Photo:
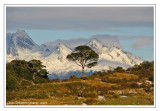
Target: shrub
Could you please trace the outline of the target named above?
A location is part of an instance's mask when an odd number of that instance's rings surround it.
[[[68,82],[69,80],[70,79],[66,79],[62,80],[62,82]]]
[[[67,93],[71,91],[67,88],[67,87],[61,86],[59,90],[61,93]]]
[[[96,92],[82,92],[82,97],[89,98],[97,98],[98,96]]]
[[[154,82],[154,78],[155,77],[151,76],[149,77],[149,81],[150,81]]]
[[[114,69],[114,72],[118,72],[121,73],[126,71],[122,68],[122,67],[118,67]]]
[[[117,98],[115,99],[119,98],[119,95],[115,94],[113,94],[113,98]]]
[[[28,62],[24,60],[13,60],[9,63],[6,64],[6,73],[7,79],[10,75],[14,76],[14,78],[12,77],[13,78],[9,78],[13,80],[12,82],[23,78],[24,79],[31,81],[33,80],[33,82],[38,83],[46,82],[48,81],[47,79],[47,75],[48,73],[46,69],[42,69],[44,68],[45,68],[45,67],[40,60],[35,60],[35,59]],[[37,78],[37,80],[34,79]],[[7,88],[9,88],[8,85]],[[9,81],[11,81],[10,79]]]
[[[36,76],[36,79],[34,81],[35,84],[44,83],[48,83],[49,81],[49,79],[48,78],[44,78],[39,76]]]
[[[97,104],[97,100],[92,98],[91,99],[87,99],[85,103],[88,105],[92,105]]]
[[[137,75],[124,73],[115,73],[111,75],[107,78],[105,80],[107,79],[107,82],[116,83],[123,83],[121,82],[125,83],[132,80],[133,81],[137,81],[138,77]],[[104,80],[103,79],[103,81],[104,81]]]
[[[80,80],[77,76],[73,75],[71,77],[70,75],[69,81],[75,81]]]
[[[82,80],[88,80],[88,77],[81,77]]]
[[[42,92],[44,93],[36,93],[32,94],[26,98],[30,98],[41,99],[45,99],[49,97],[49,94]]]
[[[138,88],[138,84],[136,83],[131,83],[130,86],[132,88]]]
[[[121,83],[121,89],[123,89],[130,88],[130,84],[126,82],[127,83]]]
[[[152,88],[151,86],[146,86],[144,89],[146,93],[148,93],[154,90]]]
[[[18,82],[16,78],[13,76],[11,75],[7,78],[6,83],[6,88],[9,89],[13,89],[11,90],[16,89],[17,85],[18,87]]]
[[[56,78],[58,79],[53,79],[49,81],[51,82],[60,82],[60,79]]]
[[[71,80],[77,79],[77,76],[73,75],[72,76],[71,75],[69,79],[73,79]]]
[[[19,88],[23,88],[21,89],[27,88],[27,87],[32,85],[31,81],[24,81],[26,80],[22,81],[20,85],[19,84]]]
[[[121,89],[121,85],[113,85],[109,88],[112,89]]]

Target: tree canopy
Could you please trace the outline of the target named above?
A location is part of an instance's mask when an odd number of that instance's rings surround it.
[[[6,85],[7,89],[14,89],[17,85],[18,87],[18,83],[20,84],[23,80],[32,82],[33,83],[39,83],[41,80],[41,82],[46,81],[48,81],[47,75],[48,73],[46,69],[44,69],[45,67],[40,60],[36,60],[34,59],[30,61],[20,60],[13,60],[9,63],[6,64]]]
[[[98,64],[97,60],[98,62],[99,55],[93,50],[88,46],[81,46],[83,45],[76,47],[73,52],[70,52],[72,53],[67,55],[67,59],[70,61],[74,61],[78,66],[82,67],[82,77],[85,77],[85,73],[84,68],[86,67],[90,68],[97,65]]]

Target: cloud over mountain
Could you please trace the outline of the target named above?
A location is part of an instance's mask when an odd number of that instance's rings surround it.
[[[149,46],[150,45],[150,41],[147,39],[144,39],[136,41],[133,45],[132,43],[132,48],[140,48],[145,46]]]
[[[6,23],[7,29],[16,29],[20,27],[27,29],[44,29],[65,30],[106,30],[109,28],[115,27],[119,27],[142,26],[142,27],[147,26],[153,26],[153,14],[154,8],[152,7],[109,7],[105,6],[107,7],[7,7],[6,12]]]

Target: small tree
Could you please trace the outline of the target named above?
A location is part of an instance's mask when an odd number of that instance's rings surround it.
[[[119,66],[113,70],[116,72],[122,73],[126,71],[121,67]]]
[[[73,75],[71,75],[69,79],[69,80],[73,81],[78,79],[77,76]]]
[[[39,60],[36,60],[34,59],[28,62],[28,69],[32,72],[33,76],[33,80],[35,80],[36,75],[39,75],[43,77],[47,78],[47,74],[48,74],[46,70],[42,68],[45,68],[45,66],[41,64],[43,63]]]
[[[97,63],[99,56],[97,53],[88,46],[79,46],[75,48],[74,51],[67,55],[67,59],[70,61],[74,61],[78,66],[82,67],[82,77],[85,77],[85,73],[84,68],[86,67],[90,68],[97,65]]]

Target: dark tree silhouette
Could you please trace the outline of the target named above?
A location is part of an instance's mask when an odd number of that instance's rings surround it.
[[[28,62],[28,69],[32,72],[33,76],[33,80],[35,80],[35,76],[39,74],[39,75],[44,77],[47,78],[47,73],[46,69],[42,69],[46,67],[46,66],[42,65],[42,63],[40,60],[36,60],[34,59]]]
[[[84,68],[86,67],[90,68],[97,65],[97,63],[99,56],[97,53],[88,46],[79,46],[75,48],[74,51],[67,55],[67,59],[70,61],[74,61],[78,66],[82,67],[82,77],[85,77],[85,73]]]

